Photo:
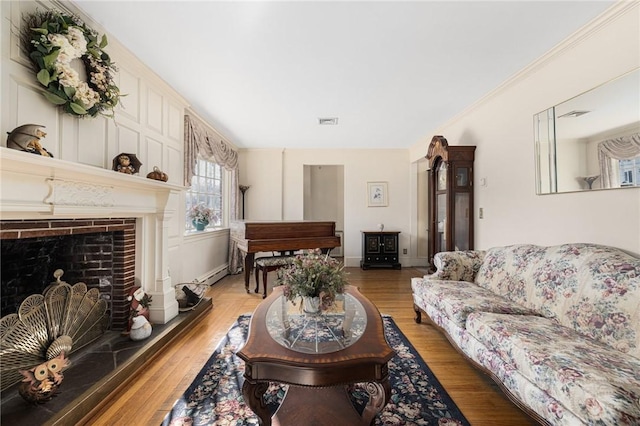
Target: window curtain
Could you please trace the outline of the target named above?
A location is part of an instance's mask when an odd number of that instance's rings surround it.
[[[603,188],[612,188],[620,186],[618,160],[630,159],[640,155],[640,133],[636,133],[627,136],[603,141],[598,144],[598,156],[601,175],[601,180]]]
[[[191,180],[196,166],[198,155],[205,159],[215,162],[229,171],[231,176],[229,200],[231,205],[229,211],[231,221],[238,219],[240,203],[238,155],[237,151],[214,132],[203,122],[194,116],[186,114],[184,118],[184,136],[185,144],[184,167],[184,185],[191,187]],[[230,240],[229,245],[228,270],[232,274],[236,274],[242,271],[244,263],[243,257],[236,244]]]

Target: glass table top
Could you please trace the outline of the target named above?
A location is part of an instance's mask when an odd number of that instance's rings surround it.
[[[297,301],[295,305],[283,296],[278,297],[269,307],[266,316],[266,322],[268,333],[276,342],[285,347],[300,353],[324,354],[342,350],[354,344],[362,335],[366,329],[367,317],[363,306],[352,294],[344,293],[337,296],[333,307],[319,314],[309,314],[302,311],[301,300]]]

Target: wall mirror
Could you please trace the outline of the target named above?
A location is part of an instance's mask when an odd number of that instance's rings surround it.
[[[538,194],[543,194],[607,189],[640,187],[640,69],[636,69],[613,80],[539,113],[534,116],[535,149],[536,157],[536,186]]]

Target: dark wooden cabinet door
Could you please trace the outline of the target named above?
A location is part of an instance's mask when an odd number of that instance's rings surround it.
[[[373,232],[363,231],[362,236],[363,240],[362,259],[360,263],[362,269],[368,269],[372,267],[390,267],[396,269],[401,269],[401,265],[399,262],[399,232],[389,231],[381,231]]]
[[[428,187],[429,213],[429,253],[430,265],[433,266],[433,257],[437,252],[460,250],[470,250],[474,248],[474,216],[473,165],[476,146],[449,146],[447,140],[441,136],[434,136],[429,146],[426,158],[429,163],[429,183]]]

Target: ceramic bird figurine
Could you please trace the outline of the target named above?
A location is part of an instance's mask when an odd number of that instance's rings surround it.
[[[45,126],[33,124],[27,124],[18,127],[8,133],[7,142],[7,147],[10,148],[48,157],[52,157],[54,156],[50,153],[41,145],[40,140],[46,136],[46,133],[41,129]]]

